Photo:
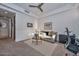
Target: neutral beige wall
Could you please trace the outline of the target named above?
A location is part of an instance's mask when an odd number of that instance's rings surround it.
[[[37,22],[35,21],[38,20],[34,18],[24,14],[18,13],[16,13],[16,41],[19,41],[31,38],[32,33],[36,32],[35,31],[35,27]],[[27,23],[33,23],[33,27],[27,27]]]
[[[15,17],[15,26],[16,28],[15,28],[16,33],[15,33],[16,37],[15,40],[17,42],[18,41],[24,40],[30,38],[31,36],[28,35],[31,35],[31,33],[33,33],[35,31],[34,29],[35,29],[36,25],[35,24],[37,24],[37,21],[36,20],[38,19],[34,18],[26,14],[23,13],[21,13],[15,10],[17,10],[10,9],[4,6],[0,6],[0,8],[2,8],[10,11],[16,13],[16,17]],[[29,28],[27,26],[28,21],[29,23],[33,23],[33,27],[32,28]],[[14,8],[16,9],[15,7],[17,6],[12,6]],[[20,8],[17,7],[18,11]],[[7,5],[7,4],[6,4]],[[9,4],[8,5],[9,5]],[[11,6],[11,5],[10,5]],[[22,8],[21,8],[22,9]]]
[[[65,27],[68,27],[70,31],[71,30],[73,33],[78,34],[79,30],[78,24],[79,26],[79,19],[78,21],[79,17],[77,15],[79,14],[75,14],[79,12],[75,9],[72,9],[72,10],[61,13],[54,15],[52,15],[48,17],[43,18],[39,20],[38,21],[38,26],[40,30],[43,30],[45,28],[43,26],[45,22],[52,22],[53,27],[52,25],[53,32],[54,31],[58,32],[58,34],[65,34]],[[74,25],[74,26],[73,27],[73,25]]]

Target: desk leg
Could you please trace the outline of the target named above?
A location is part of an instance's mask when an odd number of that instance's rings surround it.
[[[38,45],[38,39],[36,39],[36,45]]]

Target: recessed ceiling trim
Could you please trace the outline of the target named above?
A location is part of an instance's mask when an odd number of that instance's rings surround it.
[[[32,14],[31,13],[26,13],[24,9],[21,8],[21,9],[18,10],[17,6],[16,8],[15,7],[13,7],[11,5],[8,4],[2,4],[1,2],[0,5],[10,9],[16,11],[15,13],[18,12],[35,18],[39,18]],[[16,6],[12,4],[13,6]],[[16,9],[17,8],[17,9]]]
[[[56,10],[50,13],[46,14],[45,14],[39,19],[43,18],[48,17],[52,15],[53,17],[53,15],[57,15],[57,14],[61,13],[74,9],[73,6],[64,6],[64,7],[56,9]]]

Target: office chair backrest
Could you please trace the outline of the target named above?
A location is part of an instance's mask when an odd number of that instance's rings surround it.
[[[67,27],[66,30],[68,40],[65,45],[66,49],[68,47],[71,42],[71,39],[69,35],[69,31]]]

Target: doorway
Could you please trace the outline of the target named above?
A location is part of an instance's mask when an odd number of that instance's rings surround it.
[[[15,14],[9,11],[2,9],[0,9],[0,39],[11,39],[15,40]]]

